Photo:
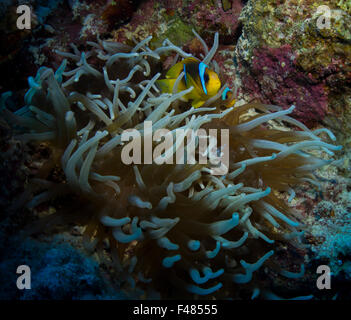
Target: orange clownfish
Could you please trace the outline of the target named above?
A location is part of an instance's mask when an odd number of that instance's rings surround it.
[[[166,79],[157,80],[156,82],[162,92],[168,93],[172,93],[175,82],[180,73],[184,70],[184,76],[178,86],[178,92],[182,91],[193,86],[194,89],[189,93],[182,97],[182,101],[192,101],[192,106],[195,108],[201,107],[208,99],[217,94],[221,86],[220,80],[216,72],[213,71],[204,63],[195,58],[187,58],[177,63],[169,69],[166,75]]]

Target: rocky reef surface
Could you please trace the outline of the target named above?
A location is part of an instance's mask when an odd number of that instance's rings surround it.
[[[324,120],[333,127],[331,117],[336,121],[342,119],[343,131],[336,124],[334,128],[339,132],[348,130],[351,91],[350,87],[351,75],[351,35],[349,27],[351,21],[350,8],[345,1],[326,1],[292,0],[281,2],[265,0],[249,1],[242,12],[240,18],[243,28],[235,50],[235,59],[245,93],[267,102],[287,107],[292,104],[296,104],[295,116],[302,121],[312,126]]]

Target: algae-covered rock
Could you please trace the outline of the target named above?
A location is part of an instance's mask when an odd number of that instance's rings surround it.
[[[350,26],[351,22],[349,1],[327,1],[293,0],[284,1],[264,0],[252,1],[250,0],[242,11],[240,19],[243,24],[243,32],[238,42],[235,54],[235,59],[242,82],[243,92],[264,102],[278,104],[287,107],[292,104],[296,105],[295,117],[311,126],[327,117],[331,127],[336,126],[340,127],[340,121],[330,121],[330,113],[343,115],[343,125],[348,128],[351,88],[351,39]]]
[[[121,27],[113,31],[114,38],[119,41],[131,40],[134,36],[138,41],[152,34],[154,38],[155,43],[160,43],[163,39],[168,38],[177,45],[182,45],[186,44],[194,38],[191,29],[195,29],[207,40],[212,39],[215,32],[219,32],[220,36],[220,43],[229,45],[233,43],[237,37],[239,26],[239,16],[244,2],[240,0],[225,1],[209,0],[202,1],[198,0],[191,1],[187,0],[174,0],[160,1],[148,0],[141,3],[129,22]]]

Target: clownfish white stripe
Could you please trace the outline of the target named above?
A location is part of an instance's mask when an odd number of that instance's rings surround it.
[[[207,95],[207,91],[204,78],[205,70],[208,66],[205,63],[201,62],[199,64],[199,72],[200,78],[204,93]]]
[[[183,64],[184,78],[186,84],[187,86],[187,77],[186,66],[187,65]]]

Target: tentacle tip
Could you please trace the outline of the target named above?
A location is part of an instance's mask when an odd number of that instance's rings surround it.
[[[232,220],[236,222],[240,221],[239,220],[239,214],[236,212],[232,214]]]

